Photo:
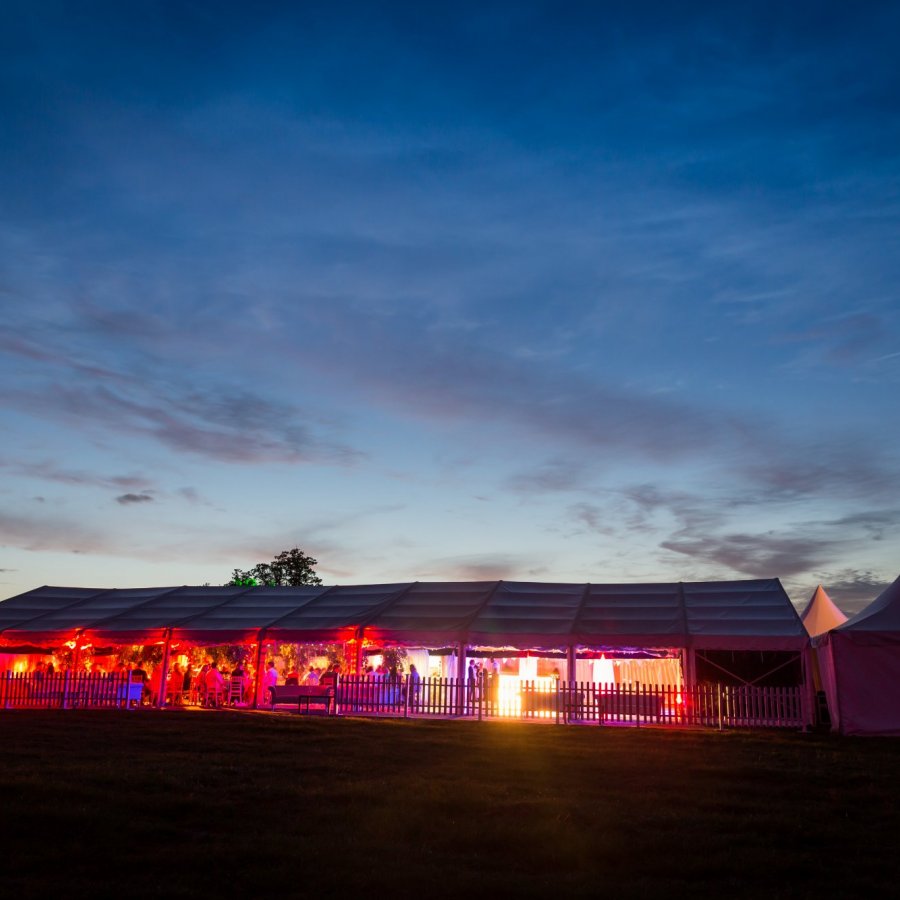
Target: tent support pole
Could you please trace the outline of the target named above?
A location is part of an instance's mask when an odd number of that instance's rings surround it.
[[[255,678],[254,693],[253,708],[258,710],[259,706],[260,693],[262,682],[262,674],[261,670],[262,660],[263,640],[266,629],[262,629],[258,632],[256,640],[257,644],[255,663]]]
[[[683,675],[685,687],[688,691],[692,691],[696,685],[696,653],[694,649],[690,647],[683,648],[682,661]]]
[[[161,709],[165,707],[168,669],[169,665],[171,641],[171,629],[167,629],[165,633],[165,640],[159,678],[158,682],[159,686],[158,695],[156,699],[156,706]]]
[[[354,674],[361,675],[363,670],[362,662],[363,658],[363,647],[365,628],[360,628],[357,637],[355,645],[354,662]]]
[[[566,680],[570,683],[577,681],[577,647],[574,645],[568,645],[566,653],[567,665]]]
[[[810,644],[801,654],[803,683],[801,695],[803,730],[808,731],[814,726],[815,694],[815,687],[812,675],[812,654],[816,652]]]
[[[467,692],[466,675],[466,641],[461,641],[458,646],[457,651],[457,714],[461,716],[465,712]]]

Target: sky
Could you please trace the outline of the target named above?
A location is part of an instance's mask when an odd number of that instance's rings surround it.
[[[325,584],[471,579],[589,582],[675,581],[778,577],[799,607],[820,583],[848,613],[869,603],[900,571],[900,71],[895,61],[900,8],[896,3],[696,4],[422,3],[55,3],[5,2],[0,55],[0,598],[49,584],[107,587],[225,583],[231,574],[297,545],[316,558]]]

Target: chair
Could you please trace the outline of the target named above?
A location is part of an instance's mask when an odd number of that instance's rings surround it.
[[[234,706],[242,703],[243,699],[244,678],[239,676],[237,677],[232,677],[228,688],[227,705]]]
[[[228,695],[228,686],[224,685],[220,687],[216,685],[212,686],[207,685],[205,691],[204,705],[213,708],[217,708],[221,706],[223,701]]]

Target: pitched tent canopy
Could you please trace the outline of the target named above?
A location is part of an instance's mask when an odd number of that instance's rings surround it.
[[[815,637],[841,625],[849,618],[836,606],[822,586],[819,585],[801,614],[801,620],[811,637]]]
[[[845,734],[900,734],[900,576],[866,608],[843,624],[819,637],[816,642],[823,681],[833,727]]]
[[[163,641],[167,632],[175,639],[207,644],[249,642],[264,634],[267,639],[297,642],[343,641],[363,634],[375,641],[419,646],[463,642],[476,646],[556,649],[575,644],[602,647],[681,647],[758,650],[800,650],[809,638],[778,579],[721,582],[646,584],[561,584],[518,582],[412,582],[376,585],[276,587],[203,587],[100,589],[43,587],[0,603],[0,645],[57,645],[79,634],[97,644]]]

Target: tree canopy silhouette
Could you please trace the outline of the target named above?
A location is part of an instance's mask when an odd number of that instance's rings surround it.
[[[259,563],[248,570],[234,569],[228,585],[256,585],[279,586],[318,585],[323,581],[315,574],[316,559],[306,554],[299,547],[280,552],[270,563]]]

